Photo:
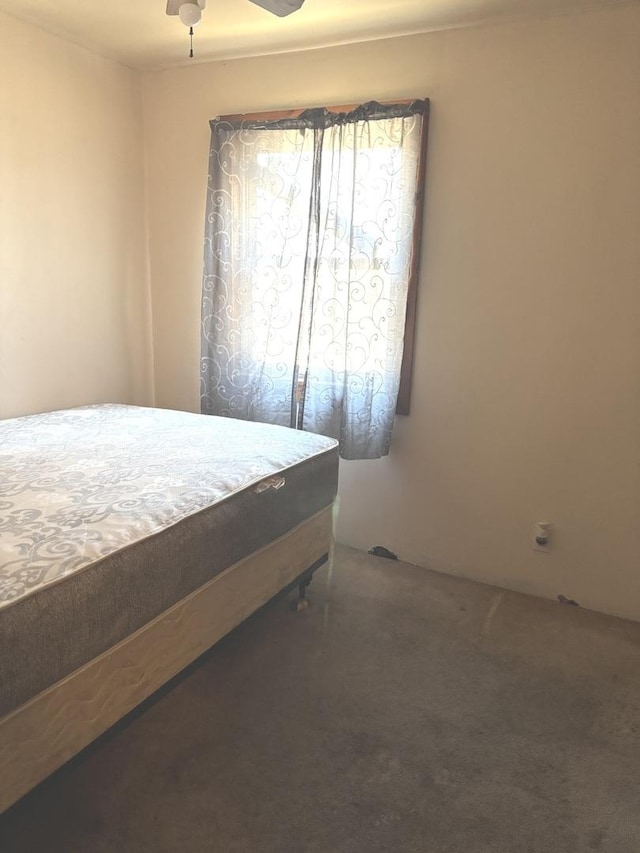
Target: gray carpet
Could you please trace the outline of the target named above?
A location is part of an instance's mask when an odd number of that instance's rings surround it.
[[[236,853],[394,853],[398,851],[429,853],[637,853],[640,848],[640,625],[448,577],[340,548],[332,569],[320,571],[311,588],[312,607],[297,615],[283,599],[271,604],[204,656],[185,676],[0,818],[1,853]]]

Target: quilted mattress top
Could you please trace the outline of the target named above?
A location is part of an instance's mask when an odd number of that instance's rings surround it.
[[[110,404],[79,408],[0,421],[0,608],[85,568],[112,553],[175,524],[181,520],[308,459],[336,448],[336,441],[318,435],[265,424],[159,409]]]

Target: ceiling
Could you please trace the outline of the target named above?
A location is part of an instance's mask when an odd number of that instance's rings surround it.
[[[195,37],[196,61],[230,58],[312,48],[517,18],[527,18],[625,4],[631,0],[307,0],[301,10],[286,18],[278,18],[246,0],[209,0]],[[0,0],[0,9],[134,67],[161,67],[188,62],[188,40],[185,29],[176,17],[165,16],[165,0],[6,0]]]

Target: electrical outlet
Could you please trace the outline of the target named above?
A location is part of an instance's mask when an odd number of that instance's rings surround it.
[[[535,525],[533,541],[533,549],[540,552],[548,553],[550,548],[551,528],[551,523],[544,521],[540,521]]]

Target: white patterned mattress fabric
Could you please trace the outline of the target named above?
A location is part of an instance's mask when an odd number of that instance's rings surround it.
[[[0,609],[47,587],[144,538],[165,530],[183,519],[302,462],[336,448],[335,440],[281,427],[167,410],[110,404],[85,407],[0,421]]]

